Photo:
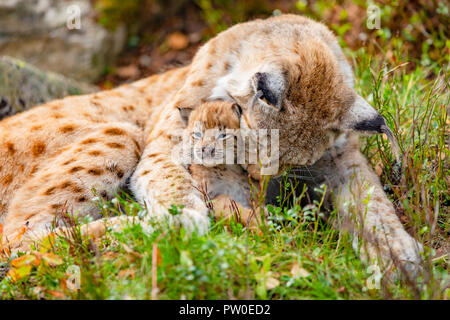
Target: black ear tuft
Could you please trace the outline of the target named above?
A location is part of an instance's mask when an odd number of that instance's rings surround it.
[[[235,103],[233,103],[232,108],[233,112],[234,111],[238,118],[240,118],[242,114],[242,109],[239,104]]]
[[[260,91],[262,94],[260,98],[265,100],[270,104],[274,106],[278,106],[278,101],[276,93],[272,91],[272,90],[269,85],[269,76],[267,73],[261,72],[257,72],[255,75],[257,82],[257,91]]]
[[[181,118],[185,125],[187,125],[189,120],[190,115],[193,110],[192,108],[188,108],[178,107],[178,109],[180,113]]]

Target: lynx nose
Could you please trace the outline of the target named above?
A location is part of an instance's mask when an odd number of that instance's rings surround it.
[[[215,149],[214,147],[206,146],[204,147],[202,147],[202,153],[204,157],[214,157],[215,153]]]

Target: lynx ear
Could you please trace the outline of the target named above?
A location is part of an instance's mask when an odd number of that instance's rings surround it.
[[[344,125],[345,129],[355,130],[356,131],[368,133],[382,133],[386,126],[385,119],[371,106],[360,96],[358,94],[353,104],[350,108],[344,120]]]
[[[256,72],[253,78],[252,84],[256,99],[261,101],[268,106],[279,111],[281,110],[282,99],[285,89],[285,80],[283,76],[277,72]]]
[[[193,110],[192,108],[187,107],[178,107],[177,109],[179,110],[181,118],[184,124],[186,125],[188,124],[190,115]]]
[[[242,109],[237,103],[233,103],[233,105],[231,107],[233,111],[237,116],[239,118],[241,117],[242,113]]]

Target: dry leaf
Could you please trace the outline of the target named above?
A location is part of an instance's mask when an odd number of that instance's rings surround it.
[[[103,259],[107,260],[108,261],[116,259],[118,255],[117,253],[112,251],[108,251],[103,254]]]
[[[121,277],[127,278],[129,277],[133,279],[135,276],[135,270],[130,268],[128,269],[121,270],[118,274],[120,278]]]
[[[174,32],[169,35],[167,39],[168,46],[173,50],[180,50],[184,49],[188,46],[189,42],[189,40],[187,36],[182,33],[178,32]]]
[[[63,262],[63,260],[58,256],[52,253],[46,253],[42,255],[42,259],[51,267],[61,265]]]
[[[9,277],[10,278],[12,282],[14,282],[25,277],[31,273],[32,267],[31,265],[25,265],[19,268],[10,269],[8,272],[7,277]]]
[[[11,253],[9,249],[10,248],[5,247],[1,247],[0,245],[0,250],[3,250],[0,252],[0,256],[3,255],[7,257],[10,257]]]
[[[122,244],[123,249],[128,253],[131,254],[136,257],[142,258],[143,256],[143,255],[135,251],[128,246],[124,244]]]
[[[63,292],[54,290],[47,290],[46,292],[54,297],[59,298],[65,298],[65,296]]]
[[[40,247],[39,252],[43,253],[48,251],[51,250],[55,241],[55,234],[56,233],[52,232],[42,240],[42,243]]]
[[[27,228],[28,227],[23,226],[20,231],[18,235],[17,233],[16,239],[17,241],[21,239],[24,233],[26,232]]]
[[[346,291],[346,288],[345,287],[341,287],[338,289],[337,290],[338,293],[342,293]]]
[[[375,171],[377,175],[377,176],[381,176],[381,175],[383,171],[383,166],[381,162],[382,161],[378,162],[375,166]]]
[[[34,255],[26,254],[28,255],[24,255],[11,261],[11,265],[15,268],[20,268],[27,265],[31,265],[35,262],[36,258]]]
[[[156,254],[157,260],[156,258],[157,264],[157,266],[160,266],[162,263],[162,256],[160,251],[158,247],[156,247]]]
[[[308,271],[301,267],[299,265],[296,261],[292,266],[290,271],[292,275],[294,278],[303,277],[307,277],[310,275]]]
[[[140,71],[138,67],[132,64],[132,65],[121,67],[117,68],[115,73],[120,77],[123,78],[138,78],[140,75]]]
[[[276,288],[278,285],[279,287],[280,282],[276,278],[270,277],[266,279],[266,289],[269,290]]]
[[[67,283],[66,279],[60,278],[59,281],[60,287],[62,291],[67,291]]]

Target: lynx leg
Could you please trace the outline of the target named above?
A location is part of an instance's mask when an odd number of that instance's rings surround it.
[[[121,216],[109,217],[96,220],[89,223],[80,225],[79,230],[81,236],[86,237],[93,240],[98,240],[104,237],[108,230],[118,232],[122,231],[126,227],[135,224],[139,224],[143,229],[144,231],[151,232],[153,231],[153,227],[147,219],[140,219],[139,217],[135,216],[119,215]],[[54,234],[68,238],[73,238],[74,234],[73,227],[60,227],[53,230]]]
[[[133,125],[117,123],[102,124],[91,130],[53,156],[47,163],[42,164],[24,185],[18,189],[10,205],[4,221],[4,235],[6,242],[13,248],[26,249],[31,242],[45,236],[53,226],[60,227],[67,224],[66,213],[82,216],[88,216],[99,218],[98,211],[95,204],[91,200],[94,196],[94,189],[99,196],[111,197],[123,186],[134,170],[140,158],[142,142],[142,131]]]
[[[198,232],[203,233],[207,231],[209,226],[208,210],[203,200],[203,198],[188,170],[172,156],[173,143],[168,137],[162,136],[151,141],[146,147],[137,168],[130,181],[130,188],[138,200],[147,207],[148,215],[177,224],[181,224],[189,231],[197,230]],[[173,205],[183,206],[179,213],[174,215],[167,210]]]
[[[379,261],[385,267],[389,267],[393,264],[409,274],[410,276],[414,276],[420,268],[422,246],[406,232],[396,214],[393,206],[385,194],[377,176],[369,166],[366,159],[359,150],[357,142],[353,141],[344,150],[340,150],[334,158],[334,165],[333,170],[337,176],[333,178],[332,184],[340,218],[340,227],[349,230],[355,236],[365,240],[361,247],[362,258],[368,258],[370,262]],[[354,238],[354,246],[358,244],[358,238]]]

